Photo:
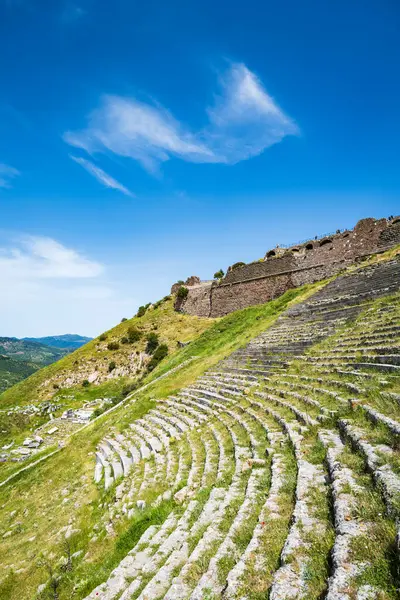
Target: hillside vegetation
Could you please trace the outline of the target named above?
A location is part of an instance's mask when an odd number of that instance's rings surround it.
[[[117,327],[72,355],[30,377],[33,396],[51,394],[52,403],[63,396],[78,404],[101,393],[115,394],[116,404],[63,438],[63,447],[48,445],[35,459],[50,451],[54,454],[27,469],[30,463],[3,463],[0,487],[0,598],[50,600],[243,600],[334,599],[396,600],[400,583],[397,542],[400,516],[400,296],[400,259],[391,251],[327,281],[291,290],[276,300],[236,312],[215,321],[187,317],[173,311],[171,300],[165,300],[142,315]],[[75,366],[80,380],[92,368],[100,375],[91,383],[77,383],[71,388],[54,389],[54,383],[63,386]],[[109,377],[117,368],[124,369],[130,357],[143,357],[140,368],[119,377]],[[10,401],[23,398],[24,381],[2,396]],[[166,350],[153,362],[157,348],[164,346]],[[101,369],[114,356],[114,368]],[[192,341],[183,347],[176,342]]]
[[[52,348],[44,344],[35,342],[6,337],[0,337],[0,393],[20,381],[24,379],[37,370],[58,360],[65,355],[68,351],[57,348]]]
[[[159,352],[172,356],[179,351],[178,342],[186,343],[194,339],[213,324],[214,320],[178,314],[173,309],[173,300],[168,299],[148,308],[144,315],[124,321],[77,350],[64,356],[61,360],[35,372],[29,377],[0,395],[0,446],[17,445],[39,428],[51,423],[49,417],[58,419],[67,409],[79,409],[85,403],[104,399],[115,404],[123,398],[124,388],[138,380],[162,359]],[[57,443],[80,425],[69,421],[57,422],[58,431],[56,436],[46,438],[46,445]],[[6,472],[15,468],[15,464],[8,461],[0,465],[0,471]],[[149,348],[149,335],[153,342],[154,348]],[[98,402],[96,406],[100,407],[102,402]]]
[[[3,539],[5,566],[14,564],[0,587],[0,594],[7,594],[10,599],[33,596],[37,586],[47,580],[46,561],[56,562],[61,558],[62,530],[73,522],[72,530],[80,530],[70,538],[74,549],[91,548],[91,557],[83,571],[67,572],[60,587],[60,598],[80,598],[123,557],[135,537],[153,522],[161,521],[173,505],[170,501],[151,512],[146,511],[132,522],[125,517],[115,523],[109,536],[101,534],[95,543],[92,531],[107,514],[109,503],[114,504],[113,493],[104,495],[104,491],[94,483],[92,478],[94,451],[98,442],[112,429],[124,430],[131,421],[143,416],[155,405],[155,397],[160,398],[194,381],[198,375],[272,324],[289,305],[309,296],[317,286],[289,291],[276,301],[239,311],[217,321],[197,319],[174,313],[170,302],[133,321],[151,329],[157,316],[159,332],[170,332],[170,345],[176,348],[176,340],[184,336],[193,337],[196,328],[199,333],[190,345],[178,350],[165,360],[142,381],[143,386],[151,382],[149,387],[135,393],[133,398],[115,407],[110,414],[105,413],[74,436],[68,444],[55,455],[0,490],[0,522],[9,527],[22,518],[22,522],[9,538]],[[127,323],[122,323],[106,335],[108,339],[114,339],[126,332]],[[89,350],[85,348],[77,351],[81,357]],[[26,569],[23,576],[17,572],[20,567]],[[99,342],[95,339],[91,344],[94,350]],[[70,356],[61,361],[64,367]],[[165,319],[165,330],[160,324]],[[38,379],[38,372],[31,379]],[[17,398],[23,394],[19,389]],[[53,364],[49,369],[54,372]]]
[[[139,376],[143,372],[147,358],[144,356],[147,344],[147,336],[152,333],[158,336],[159,344],[166,344],[170,353],[178,350],[178,341],[185,342],[190,341],[212,325],[213,320],[183,315],[174,312],[172,299],[168,299],[157,307],[150,307],[143,316],[126,320],[89,342],[84,346],[65,356],[59,361],[44,368],[0,396],[0,403],[2,407],[27,404],[51,398],[60,393],[59,388],[64,389],[81,388],[84,381],[89,381],[94,388],[101,383],[106,385],[102,387],[103,393],[110,383],[110,389],[115,392],[114,380],[118,380],[117,388],[121,389],[128,380]],[[137,329],[140,337],[130,342],[129,332],[132,328]],[[109,369],[111,361],[115,363],[115,367],[111,372]]]

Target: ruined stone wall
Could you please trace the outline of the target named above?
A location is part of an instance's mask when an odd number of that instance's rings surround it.
[[[210,282],[204,284],[196,285],[192,287],[188,287],[189,293],[186,299],[182,305],[182,309],[184,313],[205,317],[211,316],[211,289],[212,283]]]
[[[189,293],[181,308],[184,312],[201,316],[219,317],[239,309],[266,302],[282,294],[289,289],[324,279],[338,272],[346,266],[364,257],[400,243],[400,218],[396,217],[389,222],[385,219],[377,220],[369,218],[359,221],[353,230],[338,233],[333,236],[307,242],[287,249],[277,248],[267,253],[264,260],[229,269],[227,275],[218,283],[188,286]]]

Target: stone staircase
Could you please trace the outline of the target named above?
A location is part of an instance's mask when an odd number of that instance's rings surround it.
[[[395,598],[397,593],[393,565],[382,571],[382,561],[389,560],[388,548],[395,545],[400,511],[400,263],[398,259],[354,271],[340,277],[301,304],[285,312],[274,325],[184,389],[165,400],[121,432],[108,436],[98,446],[94,478],[105,489],[115,486],[115,499],[106,520],[132,516],[146,507],[171,502],[171,510],[162,525],[150,526],[105,582],[92,591],[86,598],[155,600],[318,599],[339,600]]]

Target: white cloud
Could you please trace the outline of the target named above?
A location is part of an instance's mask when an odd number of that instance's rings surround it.
[[[221,93],[215,99],[214,106],[207,110],[210,122],[204,134],[215,154],[223,162],[233,164],[260,154],[269,147],[283,140],[285,136],[298,134],[299,130],[295,123],[288,117],[284,113],[268,94],[257,77],[243,64],[234,64],[220,79]]]
[[[0,278],[4,281],[15,281],[19,280],[23,282],[35,280],[50,279],[77,279],[98,277],[103,271],[103,266],[99,263],[90,260],[81,255],[77,251],[68,248],[51,238],[34,236],[29,236],[22,239],[11,247],[7,248],[0,248]]]
[[[87,129],[81,131],[64,133],[64,140],[71,145],[85,150],[90,153],[110,151],[118,155],[128,157],[138,161],[149,171],[155,171],[159,164],[174,156],[190,162],[219,163],[233,164],[259,154],[288,135],[297,135],[298,129],[294,122],[285,114],[268,94],[257,77],[242,64],[233,64],[220,79],[221,93],[216,96],[214,106],[206,109],[208,120],[206,127],[199,131],[191,131],[176,119],[163,107],[120,96],[103,96],[100,108],[89,116]]]
[[[109,188],[115,189],[120,191],[126,195],[133,197],[133,194],[123,185],[99,167],[87,160],[82,158],[69,155],[71,159],[80,165],[96,178],[100,183]]]
[[[52,238],[36,236],[25,236],[11,242],[4,242],[0,248],[0,277],[3,292],[0,296],[0,314],[5,317],[0,322],[0,334],[19,337],[74,332],[91,335],[95,335],[118,322],[125,313],[130,314],[134,309],[134,300],[131,296],[120,298],[115,291],[115,287],[107,279],[104,265],[83,255],[75,249],[69,248]]]
[[[10,166],[0,162],[0,188],[10,188],[11,186],[10,180],[11,180],[21,174],[17,169]]]
[[[64,135],[64,140],[73,146],[81,148],[91,153],[107,150],[119,155],[129,157],[139,161],[147,170],[155,170],[159,162],[166,161],[173,155],[180,157],[186,160],[202,160],[206,162],[213,159],[212,151],[203,144],[197,141],[195,136],[183,128],[165,109],[118,96],[104,96],[102,100],[102,106],[90,115],[88,129],[78,133],[68,132]]]

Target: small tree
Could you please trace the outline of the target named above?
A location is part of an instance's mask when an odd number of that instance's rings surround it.
[[[108,369],[109,372],[112,372],[114,369],[115,371],[116,365],[115,361],[111,361],[109,364]]]
[[[62,551],[66,560],[66,562],[62,565],[61,569],[64,571],[72,571],[73,566],[72,563],[72,548],[70,540],[68,538],[64,538],[61,545]]]
[[[143,317],[146,312],[146,307],[144,306],[140,306],[137,312],[136,317]]]
[[[124,318],[121,319],[121,323],[127,321],[128,319],[124,317]]]
[[[134,343],[138,341],[139,341],[142,336],[142,335],[141,331],[137,328],[132,326],[128,328],[127,332],[127,336],[130,343]]]
[[[224,271],[221,269],[214,274],[214,279],[222,279],[224,276]]]
[[[99,336],[99,341],[105,341],[107,338],[106,334],[104,333]]]
[[[49,593],[48,597],[54,600],[59,600],[59,589],[61,581],[59,576],[56,572],[51,564],[46,558],[43,557],[39,559],[37,564],[39,567],[44,568],[47,572],[49,576]]]
[[[159,339],[157,334],[153,332],[150,332],[146,337],[147,343],[146,347],[146,351],[148,354],[152,354],[159,344]]]
[[[168,347],[166,344],[162,344],[157,347],[157,348],[154,353],[151,360],[148,365],[148,370],[151,371],[159,364],[160,361],[168,355]]]
[[[182,300],[186,298],[188,294],[189,291],[187,287],[183,286],[182,286],[178,289],[177,294],[177,298],[181,299]]]
[[[90,383],[88,379],[84,379],[86,380],[83,380],[82,385],[84,387],[89,387]]]
[[[108,350],[114,351],[119,349],[119,343],[117,342],[109,342],[107,346]]]

